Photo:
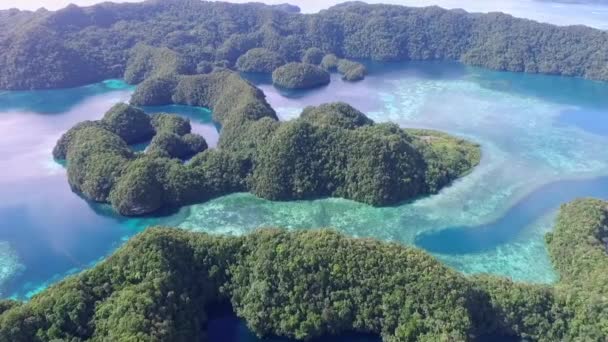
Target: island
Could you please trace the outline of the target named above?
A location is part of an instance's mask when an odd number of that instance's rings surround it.
[[[529,285],[491,276],[467,277],[445,266],[423,251],[393,243],[351,238],[329,230],[287,232],[280,229],[264,229],[245,236],[219,236],[160,227],[149,229],[129,241],[111,256],[91,269],[61,281],[26,302],[0,301],[0,341],[116,341],[139,340],[168,341],[204,341],[209,311],[217,302],[230,304],[238,316],[245,319],[250,329],[260,336],[276,335],[305,340],[324,335],[356,331],[381,335],[384,341],[473,341],[484,336],[508,337],[539,341],[581,340],[600,341],[608,335],[608,255],[602,239],[607,237],[608,203],[597,200],[579,200],[562,207],[554,232],[546,237],[551,258],[561,277],[555,286]]]
[[[248,51],[243,55],[239,57],[236,63],[236,66],[239,71],[254,73],[271,73],[278,68],[286,63],[284,59],[278,54],[270,50],[263,48],[255,48]]]
[[[19,90],[62,88],[88,84],[114,78],[123,78],[135,85],[147,78],[178,74],[208,73],[215,68],[239,69],[237,62],[241,57],[240,69],[268,70],[282,59],[285,63],[302,62],[316,65],[321,53],[335,55],[337,59],[377,61],[439,60],[452,61],[499,70],[583,77],[596,80],[608,80],[608,32],[581,26],[562,27],[516,18],[502,13],[474,14],[459,10],[447,10],[436,7],[413,8],[390,5],[371,5],[360,2],[347,2],[315,14],[302,14],[293,6],[269,6],[258,3],[238,4],[192,0],[178,0],[164,1],[151,0],[135,4],[104,3],[89,7],[70,6],[58,11],[2,11],[0,17],[0,89]],[[345,63],[342,67],[345,79],[356,80],[366,73]],[[265,57],[264,66],[249,65],[247,52]]]
[[[364,79],[367,73],[367,68],[363,64],[345,59],[341,59],[338,61],[337,68],[338,72],[342,75],[343,80],[352,82],[359,81]]]
[[[281,88],[290,89],[308,89],[326,85],[330,83],[330,74],[320,67],[306,63],[290,63],[276,69],[272,74],[273,84]]]
[[[261,91],[234,72],[223,70],[204,75],[173,75],[164,78],[149,78],[138,86],[131,101],[134,105],[165,104],[180,104],[206,107],[212,110],[214,120],[222,127],[217,148],[209,150],[203,138],[192,134],[188,121],[166,114],[148,116],[133,105],[118,104],[109,111],[100,122],[84,122],[76,125],[62,136],[54,150],[54,158],[67,160],[68,181],[72,189],[88,199],[111,204],[118,213],[128,216],[149,214],[157,211],[205,201],[218,196],[247,191],[269,200],[298,200],[328,197],[341,197],[377,206],[390,205],[434,193],[470,171],[480,162],[481,151],[478,145],[436,131],[403,129],[391,123],[377,124],[347,103],[334,103],[305,108],[298,119],[281,123]],[[148,138],[151,142],[145,153],[136,153],[128,146]]]

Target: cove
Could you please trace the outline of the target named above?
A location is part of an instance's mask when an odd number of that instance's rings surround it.
[[[491,249],[508,242],[529,222],[551,211],[555,211],[560,205],[581,197],[608,198],[608,177],[595,178],[597,179],[560,181],[542,186],[518,202],[496,221],[490,223],[472,227],[449,227],[433,232],[426,232],[416,236],[415,245],[434,253],[447,254],[459,254],[476,253]]]
[[[114,103],[128,101],[134,88],[117,79],[77,88],[40,91],[0,92],[0,166],[2,170],[0,180],[0,297],[5,298],[27,299],[61,279],[91,266],[100,261],[131,237],[151,225],[178,225],[183,219],[186,211],[179,211],[170,215],[130,219],[116,215],[109,206],[88,202],[72,192],[66,182],[65,168],[52,159],[51,151],[56,141],[70,126],[79,121],[99,119]],[[211,113],[203,108],[175,106],[175,108],[155,107],[145,108],[148,113],[168,111],[176,112],[191,119],[194,132],[204,135],[212,145],[217,141],[217,132],[211,122]]]

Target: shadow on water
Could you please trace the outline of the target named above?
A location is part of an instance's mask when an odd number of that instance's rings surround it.
[[[559,181],[542,186],[522,199],[507,211],[505,215],[493,222],[477,226],[457,226],[420,234],[415,238],[415,244],[420,247],[431,252],[452,255],[475,253],[491,250],[516,238],[521,231],[532,222],[545,214],[557,209],[562,204],[578,198],[585,197],[608,198],[608,177],[601,177],[592,179]]]
[[[273,83],[272,78],[272,74],[270,73],[251,73],[241,72],[240,74],[242,78],[256,85],[265,84],[270,85]]]

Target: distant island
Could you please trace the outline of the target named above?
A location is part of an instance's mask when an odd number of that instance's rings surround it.
[[[216,236],[177,229],[152,228],[132,239],[106,260],[91,269],[64,280],[35,296],[28,302],[0,301],[0,340],[17,342],[54,341],[206,341],[207,319],[211,304],[229,303],[255,333],[261,336],[277,335],[303,340],[325,335],[355,331],[381,335],[384,341],[474,341],[485,336],[506,337],[537,341],[603,341],[608,334],[608,256],[605,243],[608,203],[596,200],[579,200],[562,207],[554,232],[547,237],[551,259],[562,277],[555,286],[528,285],[493,276],[466,277],[443,265],[426,252],[392,243],[383,243],[370,239],[353,239],[331,231],[306,231],[288,232],[277,229],[266,229],[241,237]]]
[[[79,123],[63,135],[54,149],[54,158],[67,160],[68,180],[72,189],[93,201],[111,203],[118,213],[129,216],[149,214],[164,208],[174,208],[237,192],[249,191],[260,197],[273,200],[311,199],[330,196],[350,199],[377,206],[394,204],[436,192],[470,170],[479,163],[481,153],[478,145],[434,131],[418,130],[404,130],[393,124],[377,124],[348,104],[336,103],[306,108],[297,120],[280,123],[261,91],[232,71],[220,70],[205,75],[189,76],[174,75],[149,77],[138,86],[132,98],[132,104],[141,106],[175,104],[202,106],[212,109],[214,120],[222,126],[218,147],[209,151],[203,137],[191,134],[189,122],[175,116],[164,114],[149,117],[134,106],[123,104],[113,107],[100,121]],[[128,145],[151,140],[145,153],[135,153]]]
[[[347,80],[359,80],[367,74],[363,66],[346,63],[338,64],[338,60],[404,61],[409,60],[457,60],[467,64],[499,70],[584,77],[597,80],[608,80],[608,32],[581,26],[560,27],[517,18],[502,13],[470,14],[460,10],[447,10],[437,7],[415,8],[387,5],[370,5],[359,2],[344,3],[312,15],[301,14],[296,7],[286,5],[270,6],[257,3],[235,4],[194,0],[151,0],[140,3],[120,4],[106,3],[84,8],[72,5],[58,11],[0,11],[0,90],[64,88],[88,84],[112,78],[123,78],[136,85],[151,76],[164,76],[168,74],[202,74],[218,68],[269,73],[282,64],[295,62],[316,63],[326,55],[333,55],[333,63],[327,58],[328,66],[339,70]]]

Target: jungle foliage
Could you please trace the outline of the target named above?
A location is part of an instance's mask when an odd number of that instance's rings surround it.
[[[214,67],[237,68],[237,60],[253,49],[265,49],[264,69],[269,70],[280,61],[318,64],[319,51],[350,60],[364,59],[380,61],[429,60],[459,60],[468,64],[502,70],[575,76],[608,81],[608,32],[581,26],[560,27],[517,18],[502,13],[470,14],[460,10],[445,10],[438,7],[414,8],[386,5],[370,5],[359,2],[344,3],[313,15],[305,15],[288,6],[269,6],[257,3],[237,4],[192,0],[150,1],[134,4],[120,4],[106,3],[84,8],[73,5],[58,11],[2,11],[0,22],[0,89],[32,89],[69,87],[122,77],[133,83],[138,83],[149,77],[160,77],[170,74],[209,73]],[[362,74],[360,69],[344,73],[346,79],[358,79]],[[244,62],[251,58],[243,57],[241,68],[261,67]]]
[[[264,48],[255,48],[248,51],[237,60],[236,65],[237,70],[244,72],[267,73],[271,73],[276,69],[285,64],[284,59],[279,54]]]
[[[306,63],[290,63],[275,69],[272,75],[273,84],[279,87],[287,89],[307,89],[326,85],[330,83],[330,74],[323,69],[315,65]]]
[[[249,191],[263,198],[274,200],[290,200],[326,197],[342,197],[373,205],[388,205],[439,191],[442,187],[471,170],[480,160],[480,146],[438,132],[414,130],[408,132],[392,124],[376,124],[362,113],[345,103],[336,103],[306,108],[299,119],[280,123],[275,113],[265,100],[264,93],[231,71],[218,71],[210,74],[191,76],[168,76],[175,81],[170,87],[162,90],[161,98],[170,103],[208,107],[212,110],[214,119],[222,127],[217,151],[208,151],[204,138],[191,134],[190,122],[177,116],[164,114],[150,116],[133,106],[120,104],[111,109],[100,122],[78,124],[64,135],[57,144],[55,158],[67,157],[69,181],[74,190],[95,201],[109,202],[122,215],[143,215],[168,207],[177,207],[240,191]],[[139,105],[150,105],[144,100],[150,98],[156,105],[158,88],[147,80],[138,87],[132,101]],[[138,142],[144,137],[153,138],[144,155],[137,155],[126,145]],[[185,164],[178,162],[193,156],[193,160]],[[81,130],[87,130],[86,134],[77,134]]]

